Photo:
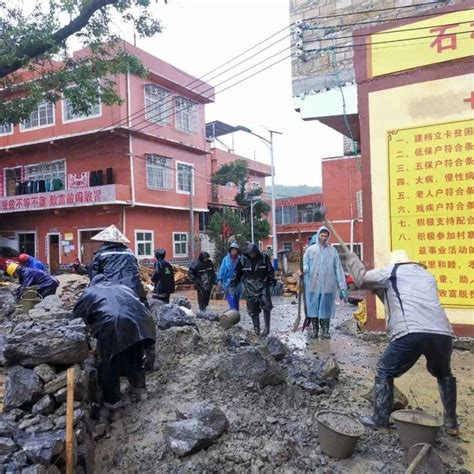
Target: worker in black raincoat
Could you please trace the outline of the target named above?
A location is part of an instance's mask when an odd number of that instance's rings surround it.
[[[151,315],[129,287],[111,282],[103,275],[98,275],[91,282],[91,286],[84,291],[74,307],[74,317],[82,318],[91,331],[93,337],[97,339],[97,353],[99,361],[98,374],[100,388],[102,392],[102,400],[107,407],[114,408],[119,407],[121,402],[120,385],[120,376],[127,376],[131,389],[132,398],[136,400],[146,399],[145,350],[154,344],[156,337],[156,327]]]
[[[202,251],[198,258],[198,260],[192,263],[189,270],[189,276],[197,292],[199,309],[204,312],[209,304],[209,303],[212,290],[214,285],[217,284],[217,278],[213,262],[211,261],[209,253]]]
[[[273,307],[270,294],[270,289],[275,283],[274,270],[269,257],[265,254],[261,253],[257,245],[251,243],[247,246],[247,250],[240,258],[236,265],[235,274],[230,286],[230,292],[234,291],[241,281],[245,291],[247,302],[247,310],[252,319],[255,333],[260,336],[260,313],[263,309],[265,327],[262,336],[265,337],[269,335],[270,329],[270,321],[271,311]]]
[[[139,271],[138,260],[129,248],[125,244],[131,242],[113,225],[111,225],[90,239],[92,240],[104,242],[95,254],[91,265],[89,269],[89,276],[91,280],[98,274],[104,274],[110,282],[127,286],[133,290],[143,304],[148,305],[145,291],[139,275]]]
[[[168,304],[170,300],[170,294],[174,293],[175,289],[174,273],[172,265],[165,259],[166,255],[166,251],[163,249],[155,249],[155,256],[156,260],[154,266],[154,272],[151,280],[154,285],[153,297]]]

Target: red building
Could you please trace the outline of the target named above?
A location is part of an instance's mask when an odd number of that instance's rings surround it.
[[[277,224],[277,232],[279,248],[289,251],[299,251],[299,245],[298,240],[300,231],[303,243],[306,244],[322,225],[319,214],[319,208],[323,203],[327,208],[327,216],[333,223],[337,231],[348,246],[352,244],[353,250],[362,257],[363,253],[362,211],[362,190],[360,164],[360,156],[343,156],[332,158],[323,158],[322,163],[322,177],[323,193],[282,199],[278,199],[276,212]],[[337,244],[333,238],[332,243],[338,248]]]
[[[141,259],[152,258],[154,247],[165,247],[170,259],[186,260],[190,258],[191,206],[195,215],[194,238],[197,243],[198,213],[207,211],[208,191],[208,145],[205,134],[204,105],[213,101],[214,92],[211,87],[167,63],[127,43],[126,50],[140,57],[149,74],[146,79],[131,75],[116,76],[117,88],[124,101],[122,105],[108,107],[97,104],[88,116],[75,115],[69,103],[63,99],[54,104],[42,103],[22,125],[0,125],[0,245],[9,245],[40,258],[54,270],[79,258],[87,264],[99,244],[90,240],[95,233],[113,223],[131,240],[130,246]]]

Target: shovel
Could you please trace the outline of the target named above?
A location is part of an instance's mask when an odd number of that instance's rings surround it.
[[[440,456],[433,446],[427,443],[419,443],[410,447],[407,454],[407,459],[410,464],[404,474],[430,474],[434,473],[441,474],[446,472],[443,462]]]

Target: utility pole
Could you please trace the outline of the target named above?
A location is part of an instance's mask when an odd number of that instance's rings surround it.
[[[275,178],[274,155],[273,137],[274,133],[282,134],[280,132],[276,132],[272,130],[269,130],[270,136],[270,142],[271,164],[271,183],[272,187],[271,198],[272,224],[272,234],[273,256],[273,265],[276,271],[278,267],[278,248],[276,226],[276,213],[275,190]]]
[[[190,243],[189,241],[190,247],[190,256],[191,260],[194,260],[195,255],[195,251],[194,228],[195,227],[194,220],[194,184],[193,167],[189,165],[189,173],[188,171],[190,194]]]

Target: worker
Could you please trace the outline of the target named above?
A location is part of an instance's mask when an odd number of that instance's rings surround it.
[[[212,290],[217,281],[214,265],[210,258],[210,254],[206,252],[201,252],[201,253],[196,261],[192,263],[189,269],[189,276],[197,292],[199,309],[205,312],[209,303]]]
[[[255,334],[260,336],[260,313],[263,309],[265,327],[261,335],[264,337],[268,336],[270,332],[270,323],[271,311],[273,307],[270,292],[270,288],[275,285],[274,269],[270,259],[267,255],[261,252],[256,244],[249,244],[244,254],[239,259],[235,268],[235,275],[230,284],[230,293],[234,295],[241,281],[245,290],[247,302],[247,309],[253,324]]]
[[[239,311],[239,301],[242,294],[242,287],[240,283],[236,288],[231,296],[229,288],[235,273],[235,268],[241,252],[237,242],[232,242],[228,249],[228,253],[224,258],[221,263],[218,274],[218,283],[224,290],[226,300],[230,309],[233,309]]]
[[[30,287],[34,287],[40,296],[44,297],[55,294],[59,284],[57,279],[41,270],[34,268],[24,267],[16,263],[12,262],[8,264],[6,271],[9,276],[14,277],[18,277],[20,286],[16,291],[17,300],[20,299],[24,292]]]
[[[125,244],[130,242],[116,227],[115,225],[111,225],[91,238],[91,240],[104,242],[95,254],[91,265],[89,269],[89,276],[91,280],[98,274],[104,274],[111,283],[122,284],[127,286],[133,290],[143,304],[148,305],[145,291],[140,278],[138,261],[132,252]]]
[[[90,286],[84,291],[74,307],[74,318],[81,318],[90,329],[93,337],[97,339],[98,373],[98,380],[102,395],[102,401],[107,408],[115,409],[121,407],[120,379],[122,375],[127,377],[131,388],[131,397],[134,402],[146,399],[145,350],[154,344],[156,337],[156,328],[150,313],[139,300],[134,291],[127,286],[110,282],[104,275],[98,275],[92,279]]]
[[[154,285],[153,297],[168,304],[170,300],[170,294],[174,293],[175,289],[174,273],[172,265],[165,259],[166,255],[165,249],[155,249],[155,257],[154,272],[151,280]]]
[[[361,419],[365,424],[373,427],[388,428],[393,401],[394,387],[394,378],[399,377],[408,371],[423,354],[426,358],[428,372],[437,378],[440,395],[444,410],[444,424],[447,432],[455,436],[458,432],[456,409],[456,380],[451,371],[451,357],[453,346],[453,332],[444,310],[440,303],[436,281],[432,274],[422,265],[411,260],[405,250],[396,250],[391,253],[389,264],[381,268],[367,271],[364,265],[354,253],[349,254],[347,264],[357,286],[362,289],[373,290],[383,302],[385,307],[387,330],[390,340],[389,344],[377,364],[374,392],[374,416]]]
[[[20,264],[24,267],[29,268],[35,268],[44,271],[45,269],[44,264],[39,260],[25,253],[23,253],[19,255],[18,260]]]
[[[322,226],[317,233],[316,242],[308,247],[304,253],[303,264],[303,269],[305,281],[305,292],[307,308],[307,317],[311,320],[312,328],[312,332],[311,337],[315,339],[319,337],[319,326],[321,326],[322,332],[322,338],[329,339],[330,320],[335,314],[336,307],[335,303],[338,292],[341,300],[347,300],[347,285],[345,279],[344,271],[337,251],[333,246],[329,244],[330,232],[325,226]]]

